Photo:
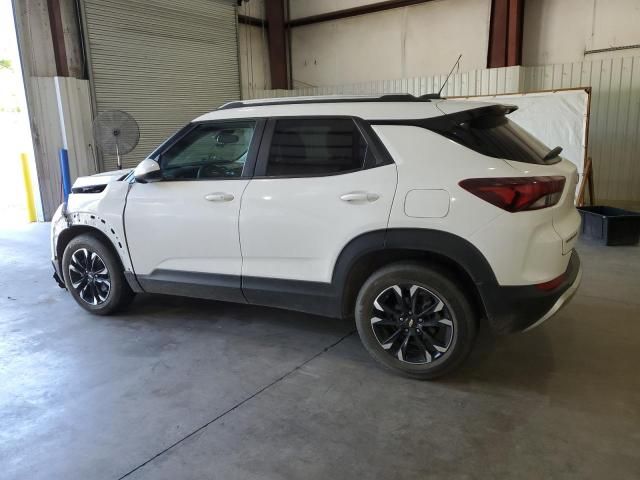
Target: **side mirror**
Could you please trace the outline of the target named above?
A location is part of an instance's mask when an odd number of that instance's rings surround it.
[[[138,164],[134,171],[134,177],[137,183],[147,183],[156,182],[162,180],[161,170],[159,164],[155,161],[147,158]]]

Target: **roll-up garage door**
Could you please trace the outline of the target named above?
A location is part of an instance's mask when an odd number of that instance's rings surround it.
[[[113,109],[126,111],[136,119],[140,127],[139,145],[122,159],[123,167],[133,167],[171,134],[197,116],[212,110],[225,102],[240,98],[240,89],[235,2],[222,0],[83,0],[83,23],[94,105],[96,114]],[[102,170],[116,169],[116,156],[102,155]]]

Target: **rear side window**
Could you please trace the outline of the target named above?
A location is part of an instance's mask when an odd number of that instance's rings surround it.
[[[537,164],[547,164],[559,161],[559,157],[555,159],[545,160],[545,156],[549,153],[550,149],[532,135],[505,116],[489,114],[452,122],[445,127],[437,128],[438,132],[460,144],[475,151],[485,155],[502,159]]]
[[[348,118],[322,118],[318,119],[287,119],[277,120],[269,152],[266,172],[266,176],[308,176],[333,174],[357,170],[364,166],[371,153],[368,145],[353,120]]]

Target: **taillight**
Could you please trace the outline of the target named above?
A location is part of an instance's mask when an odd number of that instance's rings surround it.
[[[464,180],[458,183],[464,189],[490,203],[509,212],[515,212],[540,209],[556,205],[561,198],[565,183],[565,176],[545,176],[543,177],[512,177],[490,178],[477,178]]]

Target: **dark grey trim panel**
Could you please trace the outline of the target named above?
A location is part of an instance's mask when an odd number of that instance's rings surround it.
[[[247,303],[242,293],[240,277],[233,275],[211,274],[207,273],[174,271],[159,269],[148,275],[137,275],[137,280],[145,292],[173,295],[242,303]]]
[[[340,317],[340,311],[339,298],[332,284],[326,283],[255,277],[242,277],[242,290],[249,304],[276,307],[313,314],[332,317]]]
[[[124,274],[125,279],[129,285],[132,290],[137,293],[142,293],[145,291],[144,290],[141,285],[140,285],[136,276],[133,272],[127,271],[125,271]]]

